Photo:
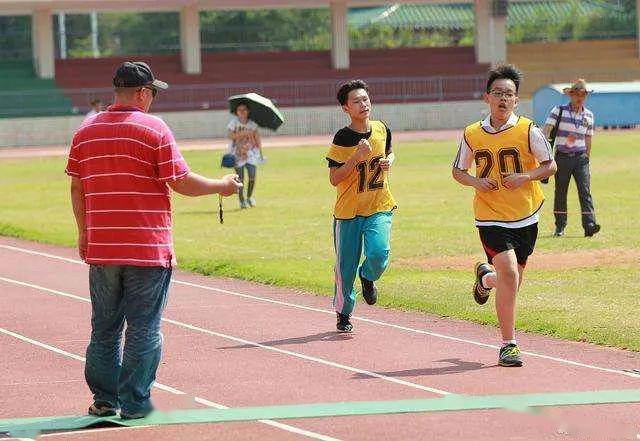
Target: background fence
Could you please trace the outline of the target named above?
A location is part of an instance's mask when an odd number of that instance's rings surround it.
[[[337,104],[336,92],[342,80],[316,80],[310,81],[233,83],[229,84],[177,85],[159,93],[153,105],[153,111],[200,110],[227,109],[227,98],[232,95],[249,92],[256,92],[272,99],[278,106],[287,107],[325,105]],[[482,95],[485,79],[485,75],[463,75],[457,76],[416,77],[412,78],[367,78],[373,103],[426,102],[478,99]],[[60,100],[60,91],[43,90],[23,91],[0,91],[0,103],[11,103],[10,107],[0,106],[0,117],[17,116],[21,117],[68,114],[81,114],[88,111],[90,101],[99,97],[104,103],[111,103],[113,99],[113,88],[101,88],[97,89],[66,89],[61,91],[66,100]]]

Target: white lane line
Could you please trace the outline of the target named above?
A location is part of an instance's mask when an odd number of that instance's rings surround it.
[[[364,317],[353,316],[352,319],[363,322],[429,336],[493,349],[500,349],[500,346],[452,336],[390,323]],[[335,315],[335,311],[300,305],[236,292],[178,280],[171,280],[176,284],[236,296],[280,305],[290,307],[328,314]],[[563,358],[525,351],[522,351],[523,354],[539,358],[580,367],[637,378],[640,378],[640,374],[619,370],[607,368],[575,361]]]
[[[6,383],[0,383],[0,386],[14,387],[17,386],[34,386],[60,384],[84,383],[84,380],[76,379],[74,380],[63,380],[41,381],[18,382]]]
[[[337,363],[324,359],[266,345],[226,334],[220,333],[204,328],[196,326],[164,317],[162,321],[168,323],[190,330],[222,338],[246,345],[258,347],[267,350],[283,354],[332,367],[367,376],[408,387],[441,395],[448,395],[452,393],[450,392],[434,388],[369,371]],[[90,304],[90,299],[32,284],[2,277],[0,277],[0,281],[14,284],[85,302]]]
[[[269,420],[255,420],[258,422],[283,430],[312,438],[326,441],[339,440],[302,429],[275,421]],[[97,432],[116,431],[139,429],[153,427],[151,426],[135,426],[131,427],[124,426],[120,427],[95,429],[61,432],[40,435],[39,437],[47,437],[64,436],[82,434],[93,434]],[[228,407],[216,404],[206,400],[196,397],[195,401],[210,407],[213,407],[219,409],[227,409]]]
[[[278,428],[285,428],[285,430],[309,437],[315,437],[315,433],[291,426],[276,421],[270,420],[266,420],[262,419],[256,421]],[[205,399],[200,398],[196,396],[195,401],[201,404],[211,407],[219,409],[228,409],[228,407],[215,403],[213,403]],[[327,437],[323,439],[329,440],[334,439]]]
[[[247,294],[178,280],[172,278],[172,283],[243,298],[295,308],[305,310],[334,315],[335,311],[306,306]],[[476,341],[404,326],[363,317],[353,316],[352,318],[359,321],[400,330],[473,345],[493,349],[499,349],[499,346]],[[528,351],[521,351],[526,355],[569,365],[635,378],[640,378],[640,373],[636,373],[627,371],[612,369],[590,364]],[[64,261],[75,264],[87,265],[80,260],[67,258],[55,255],[7,245],[0,244],[0,248],[4,248],[10,250],[49,258]]]
[[[0,248],[3,248],[8,250],[20,252],[28,254],[36,255],[63,261],[70,263],[85,265],[86,264],[82,261],[75,259],[68,258],[52,254],[16,247],[3,244],[0,244]]]
[[[310,356],[292,351],[270,346],[217,332],[163,317],[163,321],[195,331],[219,337],[247,345],[254,346],[309,361],[340,369],[367,376],[372,377],[393,383],[441,395],[449,395],[451,392],[429,387],[373,372],[349,366],[334,362],[321,358]]]
[[[37,346],[55,353],[79,361],[84,362],[87,360],[83,357],[42,342],[0,327],[0,332],[30,344]],[[282,429],[287,431],[323,441],[341,441],[335,438],[313,432],[304,430],[296,427],[270,420],[259,420],[259,422],[265,424]],[[176,395],[189,395],[187,393],[167,385],[156,382],[154,382],[154,387]],[[221,409],[225,409],[229,407],[210,401],[196,396],[193,400],[208,407]]]

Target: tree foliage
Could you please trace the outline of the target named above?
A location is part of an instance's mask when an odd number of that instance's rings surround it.
[[[327,50],[331,48],[331,20],[328,8],[312,9],[286,9],[231,11],[204,11],[200,13],[202,46],[204,51]],[[529,21],[508,28],[509,43],[537,41],[557,41],[598,38],[625,38],[637,35],[636,0],[617,0],[615,7],[605,7],[611,3],[600,1],[604,7],[588,15],[580,13],[579,0],[571,0],[572,12],[563,17],[552,16],[543,10]],[[100,56],[161,54],[180,52],[179,12],[151,13],[127,13],[102,13],[98,15]],[[421,28],[372,25],[367,27],[348,29],[351,48],[382,48],[473,45],[473,28],[458,32],[429,30]],[[5,60],[31,58],[31,22],[28,16],[0,17],[0,56]],[[66,51],[70,58],[92,57],[90,21],[88,14],[66,14]],[[57,14],[53,20],[57,43],[59,40]]]
[[[0,59],[5,60],[26,59],[31,57],[31,22],[28,16],[0,16]]]
[[[619,0],[617,6],[601,2],[602,6],[598,11],[587,14],[582,13],[580,7],[580,0],[571,0],[571,7],[569,12],[561,17],[555,16],[548,10],[542,10],[528,21],[515,26],[508,26],[508,43],[517,43],[539,41],[547,41],[552,42],[574,40],[605,39],[618,38],[629,38],[637,36],[636,9],[635,0]]]

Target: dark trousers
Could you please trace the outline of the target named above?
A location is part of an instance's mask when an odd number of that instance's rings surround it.
[[[246,168],[249,180],[247,188],[247,198],[251,198],[254,190],[257,171],[257,166],[247,163],[246,162],[243,166],[234,168],[239,177],[240,181],[244,184],[244,175],[245,177],[244,169]],[[243,202],[245,198],[244,199],[243,186],[238,191],[240,202]]]
[[[572,176],[575,180],[578,192],[582,215],[582,225],[585,230],[589,224],[596,224],[593,202],[590,190],[590,180],[589,159],[585,153],[567,154],[560,152],[556,152],[555,158],[557,165],[557,171],[555,175],[554,211],[556,228],[564,229],[567,223],[567,193],[570,180]]]

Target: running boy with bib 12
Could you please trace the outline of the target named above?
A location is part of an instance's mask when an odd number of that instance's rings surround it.
[[[337,95],[341,108],[350,118],[350,125],[339,130],[335,135],[326,157],[329,167],[329,179],[331,184],[336,187],[337,195],[334,211],[334,246],[336,255],[334,305],[337,315],[337,332],[349,332],[353,330],[350,317],[355,305],[355,291],[353,287],[356,275],[360,278],[363,298],[371,306],[377,301],[377,289],[374,282],[378,280],[388,265],[390,249],[390,236],[392,213],[396,206],[388,185],[388,173],[395,158],[391,145],[391,130],[381,121],[370,120],[371,104],[366,83],[360,80],[352,80],[342,85]],[[363,243],[365,259],[360,266]]]

